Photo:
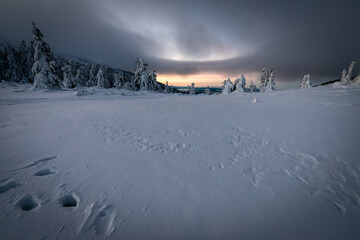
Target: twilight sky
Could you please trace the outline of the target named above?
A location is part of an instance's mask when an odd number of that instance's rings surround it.
[[[136,57],[143,56],[149,65],[149,70],[157,70],[160,81],[168,80],[171,85],[189,85],[192,81],[198,86],[219,86],[226,77],[234,78],[244,73],[248,81],[252,80],[258,85],[259,75],[262,67],[274,68],[278,86],[297,86],[304,74],[311,73],[313,82],[320,82],[339,78],[343,68],[348,66],[354,58],[360,58],[360,1],[334,0],[271,1],[225,0],[220,1],[210,0],[185,0],[179,1],[161,0],[0,0],[0,41],[6,41],[18,45],[21,40],[31,41],[31,21],[35,21],[44,34],[54,52],[64,55],[85,58],[133,72]]]

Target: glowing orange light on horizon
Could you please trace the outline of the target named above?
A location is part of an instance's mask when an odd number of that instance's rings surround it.
[[[168,80],[168,84],[174,86],[183,86],[185,87],[190,85],[194,82],[196,87],[204,87],[209,86],[214,87],[218,87],[222,86],[223,81],[230,77],[232,81],[241,76],[241,73],[237,76],[229,76],[222,74],[210,73],[201,73],[197,74],[187,75],[165,74],[158,74],[157,80],[165,84]],[[247,86],[252,80],[256,84],[261,73],[244,73],[247,80]]]

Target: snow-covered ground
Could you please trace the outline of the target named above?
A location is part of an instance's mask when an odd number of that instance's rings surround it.
[[[172,95],[155,93],[92,89],[68,91],[31,91],[29,85],[12,86],[3,82],[0,87],[0,239],[258,239],[357,239],[360,235],[360,128],[360,88],[327,86],[310,89],[279,91],[268,93],[250,93],[206,96]]]

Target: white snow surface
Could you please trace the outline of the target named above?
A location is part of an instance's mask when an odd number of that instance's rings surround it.
[[[307,89],[241,94],[215,95],[181,95],[94,88],[61,91],[31,90],[31,85],[19,85],[2,82],[0,86],[0,239],[232,239],[357,239],[360,234],[360,147],[360,88],[353,86],[335,88],[328,86]]]

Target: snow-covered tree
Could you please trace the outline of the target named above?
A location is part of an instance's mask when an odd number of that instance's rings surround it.
[[[310,80],[311,77],[310,74],[306,74],[308,75],[304,75],[302,82],[300,87],[303,88],[308,88],[312,87],[312,84]]]
[[[191,86],[187,86],[189,87],[189,94],[194,95],[195,95],[196,91],[195,90],[195,86],[194,88],[195,84],[193,83],[192,82]]]
[[[158,81],[157,83],[157,75],[155,70],[153,70],[150,75],[150,90],[156,90],[154,91],[158,90],[161,91],[162,89],[159,83]]]
[[[346,81],[344,82],[350,82],[352,77],[353,70],[358,61],[356,58],[355,60],[353,60],[349,67],[346,77]]]
[[[34,76],[34,88],[55,88],[59,87],[59,82],[55,73],[50,68],[50,61],[54,60],[49,46],[43,39],[43,35],[39,29],[37,28],[35,23],[33,21],[33,26],[32,31],[33,35],[33,39],[32,43],[34,48],[34,63],[32,67],[32,72]]]
[[[7,43],[5,45],[6,63],[7,69],[5,73],[5,79],[12,82],[20,82],[22,79],[22,74],[21,69],[19,66],[16,54],[16,50],[11,46]]]
[[[250,87],[249,85],[250,92],[255,92],[256,90],[256,85],[252,82],[254,81],[250,81]]]
[[[266,87],[266,85],[268,77],[268,71],[267,73],[266,68],[263,68],[261,73],[260,86],[260,91],[265,91]]]
[[[21,82],[33,82],[33,78],[31,69],[34,63],[33,56],[33,54],[30,47],[27,45],[25,41],[22,41],[19,48],[18,55],[18,60],[20,68],[21,74]]]
[[[275,86],[275,75],[272,69],[270,73],[269,72],[267,83],[265,92],[266,91],[273,91]]]
[[[0,81],[3,80],[4,80],[5,71],[6,65],[6,60],[4,52],[0,49]]]
[[[83,72],[81,68],[78,68],[76,71],[76,75],[74,77],[74,81],[76,85],[84,87],[85,85],[86,87],[86,79]]]
[[[96,86],[97,84],[97,74],[99,69],[98,68],[95,64],[90,64],[88,66],[90,65],[90,68],[88,74],[88,79],[86,83],[86,86],[89,87]]]
[[[147,71],[143,71],[140,78],[141,80],[140,86],[139,89],[142,90],[150,90],[151,87],[150,82],[150,77]]]
[[[360,69],[357,75],[354,79],[354,81],[353,79],[354,84],[359,85],[360,83]]]
[[[114,76],[114,87],[119,89],[123,87],[124,83],[123,78],[123,74],[121,72],[115,71]]]
[[[223,94],[227,94],[231,93],[231,92],[233,88],[233,84],[230,79],[229,77],[228,79],[223,82],[222,91]]]
[[[134,85],[139,89],[144,90],[148,90],[148,85],[149,77],[145,67],[149,66],[145,63],[143,58],[137,58],[136,62],[135,63]]]
[[[241,76],[241,87],[245,92],[246,81],[246,79],[243,73]]]
[[[204,91],[204,94],[207,95],[211,95],[211,91],[209,86],[207,86]]]
[[[164,92],[166,93],[170,93],[170,88],[168,84],[168,82],[167,80],[165,85]]]
[[[341,82],[345,83],[346,81],[346,77],[347,73],[346,69],[343,69],[341,78]]]
[[[97,74],[97,86],[103,88],[111,88],[111,84],[108,78],[104,76],[103,72],[104,71],[100,68]]]
[[[63,67],[62,66],[63,76],[63,81],[62,85],[66,88],[74,88],[76,85],[73,78],[73,70],[71,65],[68,64]]]

